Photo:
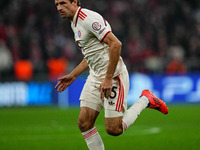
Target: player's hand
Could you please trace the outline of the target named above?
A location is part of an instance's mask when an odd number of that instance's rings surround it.
[[[99,88],[100,94],[100,98],[103,99],[103,97],[107,98],[107,99],[111,96],[112,84],[112,79],[109,79],[105,78],[102,83],[101,83]]]
[[[61,92],[65,90],[68,86],[72,84],[75,79],[76,78],[69,74],[67,75],[66,75],[60,78],[58,78],[59,82],[56,84],[55,88],[59,88],[57,90],[57,92]]]

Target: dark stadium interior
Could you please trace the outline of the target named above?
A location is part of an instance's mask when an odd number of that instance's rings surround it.
[[[95,125],[102,138],[107,150],[117,150],[121,149],[136,150],[198,150],[200,146],[200,49],[200,0],[81,0],[82,8],[86,8],[98,12],[111,24],[113,32],[123,44],[121,54],[129,72],[130,85],[129,92],[126,98],[128,107],[136,103],[141,94],[142,90],[147,89],[153,92],[156,96],[165,101],[169,109],[169,114],[165,115],[153,110],[145,109],[133,125],[122,135],[118,137],[109,136],[106,132],[105,127],[105,112],[103,108],[97,119]],[[70,23],[68,19],[62,19],[57,11],[53,0],[0,0],[0,150],[84,150],[88,149],[84,138],[78,128],[77,122],[80,111],[80,103],[79,98],[89,71],[83,73],[64,91],[60,93],[54,88],[57,83],[57,78],[69,73],[82,61],[83,55],[74,41],[74,33],[70,27]]]
[[[113,32],[123,42],[122,56],[130,72],[153,73],[184,74],[189,72],[195,73],[200,71],[200,0],[114,0],[104,0],[98,1],[92,0],[82,1],[82,6],[99,12],[111,24]],[[67,68],[64,72],[69,72],[82,60],[83,56],[74,42],[73,35],[70,27],[70,22],[61,18],[58,14],[53,0],[49,1],[41,0],[0,0],[0,81],[15,80],[19,80],[14,72],[14,67],[19,60],[29,60],[32,66],[33,74],[28,80],[40,80],[55,79],[50,77],[49,72],[48,63],[51,58],[60,59],[65,59],[67,64]]]

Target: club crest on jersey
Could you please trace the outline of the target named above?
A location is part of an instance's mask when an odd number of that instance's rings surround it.
[[[78,36],[81,37],[81,32],[82,31],[78,30]]]
[[[97,22],[95,22],[92,24],[92,28],[97,31],[99,31],[101,29],[101,25]]]

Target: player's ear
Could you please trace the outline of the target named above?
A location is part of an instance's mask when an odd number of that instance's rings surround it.
[[[77,0],[73,0],[72,4],[73,2],[76,6],[77,4]]]

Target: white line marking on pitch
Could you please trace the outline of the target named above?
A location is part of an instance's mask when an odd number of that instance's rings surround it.
[[[157,127],[152,127],[150,128],[146,127],[142,127],[136,126],[138,127],[129,127],[132,128],[125,132],[127,133],[124,133],[128,136],[132,136],[145,135],[153,134],[157,134],[161,132],[161,128]]]

